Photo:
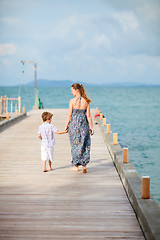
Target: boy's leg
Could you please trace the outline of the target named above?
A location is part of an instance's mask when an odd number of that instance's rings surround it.
[[[49,170],[52,170],[52,167],[51,167],[54,157],[54,147],[49,147],[51,148],[48,148],[49,162]]]
[[[46,147],[42,146],[41,147],[41,159],[43,162],[43,172],[47,172],[46,165],[47,156]]]
[[[49,170],[52,170],[51,164],[53,163],[49,160]]]

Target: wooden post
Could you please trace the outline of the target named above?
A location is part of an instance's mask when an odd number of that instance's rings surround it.
[[[103,126],[106,126],[106,118],[103,118]]]
[[[3,96],[1,96],[0,109],[0,114],[3,114]]]
[[[16,116],[18,116],[18,109],[16,109]]]
[[[21,96],[18,97],[19,105],[19,113],[21,113]]]
[[[142,176],[142,199],[150,199],[150,177],[148,176]]]
[[[25,113],[25,107],[23,107],[23,113]]]
[[[100,120],[104,119],[103,118],[103,114],[101,112],[100,114]]]
[[[96,109],[97,114],[99,109],[97,106]]]
[[[123,163],[128,163],[128,148],[123,148]]]
[[[110,124],[107,124],[107,134],[110,134]]]
[[[6,113],[6,119],[9,120],[9,113]]]
[[[116,145],[118,144],[118,140],[117,142],[118,137],[118,133],[113,133],[113,144]]]
[[[7,96],[5,94],[4,99],[4,113],[6,113],[6,100]]]

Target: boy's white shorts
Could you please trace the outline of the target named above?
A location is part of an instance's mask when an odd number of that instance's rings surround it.
[[[44,161],[49,161],[49,159],[52,163],[53,162],[54,154],[54,147],[49,147],[41,146],[41,160]]]

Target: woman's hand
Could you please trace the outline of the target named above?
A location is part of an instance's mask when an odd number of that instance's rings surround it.
[[[70,127],[66,126],[64,131],[67,133],[69,128]]]
[[[64,132],[67,133],[68,133],[68,129],[65,129]]]
[[[94,134],[94,130],[92,129],[90,129],[90,134],[93,135]]]

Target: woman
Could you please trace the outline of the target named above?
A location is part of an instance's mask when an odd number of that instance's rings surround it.
[[[78,171],[79,171],[79,165],[82,165],[83,171],[83,173],[87,173],[86,166],[89,163],[90,159],[90,151],[91,143],[90,134],[93,135],[94,133],[91,115],[90,112],[90,104],[91,100],[87,98],[83,85],[78,83],[76,83],[71,86],[71,91],[74,97],[74,98],[70,100],[65,130],[68,130],[71,145],[72,161],[72,165],[75,165],[74,166],[73,170]]]

